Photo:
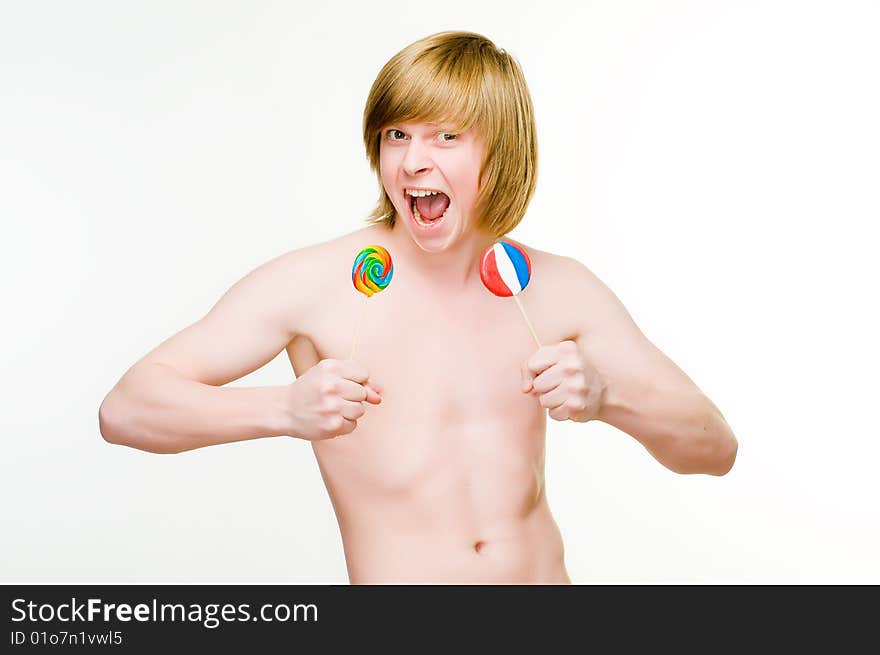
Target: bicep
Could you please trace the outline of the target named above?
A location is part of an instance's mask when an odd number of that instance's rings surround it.
[[[575,268],[574,277],[577,281],[579,302],[573,304],[576,308],[576,342],[592,364],[602,373],[637,394],[639,390],[680,388],[684,386],[695,386],[692,380],[668,357],[645,336],[619,298],[596,276],[583,265],[573,259]]]
[[[203,318],[169,338],[144,357],[139,363],[158,363],[171,367],[189,379],[216,386],[220,386],[240,378],[258,369],[276,357],[292,339],[295,313],[294,299],[284,292],[293,276],[291,257],[281,256],[264,264],[241,279],[230,288]]]

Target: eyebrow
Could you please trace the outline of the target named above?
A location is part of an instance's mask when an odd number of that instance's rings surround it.
[[[412,125],[416,125],[423,124],[432,127],[444,127],[452,129],[455,129],[455,125],[450,122],[443,123],[429,122],[420,122]],[[388,127],[392,127],[397,125],[403,126],[405,123],[390,123]]]

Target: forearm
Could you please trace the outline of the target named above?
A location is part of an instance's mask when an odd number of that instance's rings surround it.
[[[99,411],[100,432],[108,442],[158,453],[177,453],[210,445],[282,435],[281,387],[216,387],[187,379],[175,370],[160,364],[145,364],[130,371],[108,395]]]
[[[716,406],[695,387],[659,388],[645,382],[629,381],[625,384],[616,384],[610,380],[598,419],[611,424],[636,438],[662,465],[678,473],[704,473],[722,476],[731,469],[737,453],[737,441],[731,429]]]

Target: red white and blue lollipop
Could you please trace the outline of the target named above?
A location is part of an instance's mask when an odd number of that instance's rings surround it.
[[[503,297],[513,297],[523,316],[536,343],[540,349],[541,344],[529,319],[518,297],[528,284],[531,277],[531,262],[526,252],[521,246],[505,240],[500,240],[485,250],[480,260],[480,277],[485,287],[496,296]]]

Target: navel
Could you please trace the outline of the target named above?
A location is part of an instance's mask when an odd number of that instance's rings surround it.
[[[483,549],[485,547],[486,543],[485,541],[480,540],[475,542],[473,547],[476,553],[480,553]]]

